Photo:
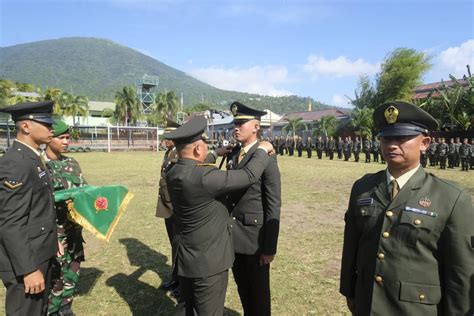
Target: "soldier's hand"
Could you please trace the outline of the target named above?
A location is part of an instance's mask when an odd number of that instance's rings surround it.
[[[232,145],[229,145],[225,146],[215,149],[216,154],[219,156],[225,156],[231,152],[233,148],[233,146]]]
[[[271,155],[275,153],[274,148],[272,144],[266,141],[261,141],[263,142],[260,142],[258,147],[261,148],[265,149],[269,155]]]
[[[40,270],[36,270],[32,272],[24,275],[23,279],[24,281],[25,293],[33,294],[37,294],[42,292],[45,288],[45,283],[43,275],[41,271]]]
[[[345,297],[347,298],[346,299],[347,305],[352,314],[355,314],[355,300],[350,298]]]
[[[260,257],[260,266],[266,265],[271,263],[274,259],[274,255],[263,255],[263,253]]]
[[[58,240],[58,250],[56,256],[59,257],[64,255],[64,246],[61,241]]]

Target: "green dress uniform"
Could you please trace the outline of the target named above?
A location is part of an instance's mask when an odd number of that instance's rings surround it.
[[[53,191],[47,169],[38,152],[30,147],[18,141],[14,141],[11,149],[6,152],[4,156],[0,157],[0,276],[6,289],[5,304],[6,315],[41,315],[46,312],[49,289],[50,270],[52,259],[57,251],[56,220],[54,205]],[[14,121],[32,120],[51,125],[53,121],[51,115],[53,102],[19,104],[11,107],[2,108],[2,112],[11,113]],[[22,276],[36,270],[41,270],[45,281],[45,290],[41,293],[32,295],[26,294]]]
[[[348,209],[345,215],[344,243],[341,269],[340,292],[354,303],[355,315],[471,315],[474,311],[474,211],[469,192],[452,183],[436,177],[419,166],[406,173],[405,183],[397,194],[392,185],[388,183],[388,172],[384,171],[367,175],[355,182],[352,188]],[[391,102],[381,106],[374,111],[374,120],[381,128],[380,137],[393,137],[426,134],[437,126],[437,121],[427,113],[413,105],[402,102]],[[385,114],[388,124],[382,124],[380,116]]]
[[[261,177],[249,187],[231,192],[228,196],[228,208],[232,211],[233,229],[233,243],[235,251],[235,260],[232,270],[245,315],[252,316],[263,316],[271,314],[270,272],[270,264],[260,265],[260,255],[276,255],[279,231],[281,202],[281,187],[280,174],[277,162],[276,156],[272,156]],[[259,152],[258,141],[253,145],[249,144],[247,148],[236,147],[228,157],[227,170],[243,170],[249,166]],[[259,119],[265,112],[252,109],[236,101],[231,107],[235,121],[245,121],[251,119]]]
[[[180,159],[167,174],[166,178],[175,216],[175,232],[173,243],[176,248],[176,253],[173,259],[173,265],[177,267],[182,295],[185,302],[187,315],[192,315],[196,312],[200,315],[223,315],[228,272],[234,261],[234,248],[232,242],[232,222],[225,202],[226,194],[232,191],[240,190],[253,184],[258,180],[268,164],[269,158],[264,150],[259,149],[246,167],[242,170],[222,171],[212,165],[199,163],[191,159]],[[202,134],[206,126],[206,119],[202,117],[196,117],[173,132],[164,135],[168,138],[178,142],[192,143],[197,140],[194,136]]]
[[[57,233],[58,241],[64,246],[64,254],[56,257],[57,265],[53,268],[52,281],[53,286],[49,298],[48,314],[56,314],[60,311],[70,310],[73,300],[79,278],[81,262],[85,260],[83,244],[82,227],[68,218],[68,212],[66,203],[62,201],[55,203],[55,207],[57,220]],[[53,185],[55,191],[79,187],[87,185],[78,162],[74,158],[63,156],[58,160],[48,160],[47,165],[50,172]]]

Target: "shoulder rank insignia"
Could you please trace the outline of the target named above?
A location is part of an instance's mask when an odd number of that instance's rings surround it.
[[[396,123],[398,116],[399,112],[397,108],[395,106],[391,105],[385,110],[384,115],[388,124],[391,124]]]
[[[431,202],[429,198],[427,197],[425,197],[419,200],[419,205],[426,208],[430,206],[431,204]]]
[[[22,186],[23,184],[22,182],[18,182],[13,180],[5,180],[4,183],[5,186],[13,190],[18,188]]]
[[[195,165],[201,167],[206,166],[214,166],[215,168],[215,165],[211,163],[203,163],[201,164],[200,164]]]

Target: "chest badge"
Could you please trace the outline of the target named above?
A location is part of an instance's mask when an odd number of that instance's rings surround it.
[[[430,206],[431,204],[431,200],[427,197],[425,197],[419,200],[419,205],[426,208]]]

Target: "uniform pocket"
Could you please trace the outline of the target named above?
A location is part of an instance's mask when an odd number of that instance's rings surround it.
[[[244,216],[243,224],[247,226],[254,226],[263,225],[263,214],[259,213],[245,213]]]
[[[356,224],[357,227],[359,231],[363,232],[368,230],[375,225],[376,221],[376,217],[378,213],[377,209],[374,205],[370,204],[372,205],[358,206],[355,212]]]
[[[31,225],[29,225],[28,230],[28,235],[29,239],[33,239],[36,238],[41,235],[51,232],[53,229],[53,222],[49,220],[43,222]]]
[[[399,224],[395,229],[395,235],[397,239],[403,242],[407,245],[411,247],[417,247],[417,243],[421,240],[422,241],[429,237],[435,228],[437,220],[436,217],[432,217],[428,215],[419,214],[405,210],[403,210],[400,219]]]
[[[435,305],[439,303],[441,299],[441,287],[437,285],[429,285],[417,284],[405,282],[400,282],[400,301],[425,304],[430,305]]]

